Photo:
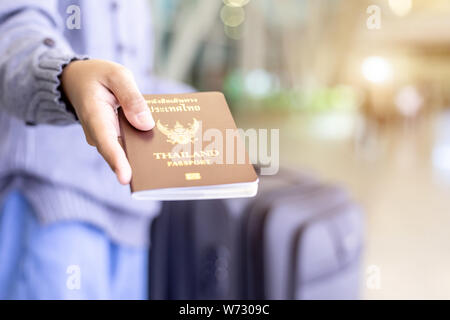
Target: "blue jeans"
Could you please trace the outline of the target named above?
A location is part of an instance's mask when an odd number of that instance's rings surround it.
[[[7,197],[5,202],[0,208],[0,299],[147,299],[147,284],[148,248],[127,247],[113,242],[100,229],[79,221],[69,221],[46,225],[40,224],[31,207],[23,196],[17,192],[13,192]]]

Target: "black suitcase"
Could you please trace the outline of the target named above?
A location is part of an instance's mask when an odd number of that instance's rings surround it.
[[[357,299],[359,286],[359,269],[363,238],[363,223],[361,211],[342,188],[324,185],[312,177],[284,169],[277,176],[260,178],[260,191],[257,197],[250,199],[240,199],[170,202],[164,203],[162,212],[152,225],[152,245],[150,255],[150,299]]]
[[[233,250],[236,246],[235,222],[230,217],[229,212],[222,200],[204,200],[200,201],[182,201],[164,202],[161,213],[153,222],[151,228],[151,244],[149,260],[149,299],[169,299],[173,300],[186,299],[232,299],[237,297],[236,279],[231,278],[237,274],[232,259]]]

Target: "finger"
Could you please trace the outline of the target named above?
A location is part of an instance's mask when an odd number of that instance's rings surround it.
[[[108,87],[113,93],[122,107],[125,115],[129,122],[137,129],[145,131],[152,129],[155,125],[153,118],[145,100],[138,88],[131,73],[126,68],[117,68],[117,71],[110,74],[108,83]]]
[[[82,119],[80,118],[79,120],[84,133],[86,142],[91,146],[95,146],[95,142],[90,133],[87,126],[86,125]]]
[[[124,185],[129,184],[131,180],[132,172],[131,168],[129,164],[124,151],[116,138],[114,142],[110,140],[101,142],[97,147],[99,152],[104,158],[116,175],[119,182]]]
[[[118,179],[121,184],[129,184],[131,180],[132,172],[131,168],[128,161],[125,153],[118,140],[117,134],[114,133],[103,126],[97,124],[95,127],[95,131],[93,134],[95,137],[95,143],[99,153],[100,153],[111,168],[115,173]]]

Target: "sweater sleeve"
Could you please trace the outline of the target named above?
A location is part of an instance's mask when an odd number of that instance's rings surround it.
[[[56,0],[48,0],[32,1],[18,0],[14,1],[0,0],[0,109],[31,124],[48,124],[65,125],[77,121],[74,113],[69,111],[67,106],[61,98],[59,77],[65,65],[74,60],[85,59],[85,57],[76,55],[64,38],[62,30],[63,26],[58,11],[58,5]]]

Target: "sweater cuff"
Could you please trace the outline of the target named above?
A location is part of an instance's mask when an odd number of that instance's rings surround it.
[[[35,74],[35,93],[33,97],[29,111],[26,117],[28,123],[43,123],[59,125],[65,125],[74,123],[78,120],[72,107],[68,101],[62,94],[60,77],[64,67],[74,60],[87,60],[87,56],[64,52],[58,49],[52,49],[41,55],[36,63],[37,67]]]

